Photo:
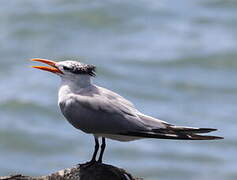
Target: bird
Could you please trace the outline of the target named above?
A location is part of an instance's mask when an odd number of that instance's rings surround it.
[[[58,75],[61,79],[61,83],[58,92],[58,104],[62,113],[69,123],[77,129],[94,136],[95,145],[93,154],[91,160],[84,164],[89,165],[96,163],[102,163],[104,151],[106,146],[106,138],[114,140],[126,142],[146,138],[164,139],[183,140],[210,140],[223,139],[223,137],[216,136],[202,135],[202,133],[207,133],[218,130],[213,128],[199,128],[182,126],[178,126],[142,113],[128,100],[116,93],[112,91],[94,84],[91,79],[96,76],[96,66],[72,60],[59,61],[37,58],[35,58],[30,60],[46,64],[48,66],[31,66],[34,68],[50,72]],[[103,139],[100,146],[99,138]],[[97,159],[97,155],[100,148],[100,152]]]

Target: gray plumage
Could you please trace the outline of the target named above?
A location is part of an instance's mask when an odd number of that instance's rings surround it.
[[[66,70],[62,78],[62,84],[59,93],[59,105],[63,114],[73,126],[87,133],[104,136],[113,139],[126,141],[131,139],[150,138],[180,139],[206,140],[207,139],[219,139],[219,137],[211,136],[201,136],[195,134],[206,133],[217,130],[210,128],[197,128],[176,126],[155,118],[145,115],[136,109],[132,103],[116,93],[104,88],[94,85],[90,79],[91,74],[79,74],[69,70],[69,74]],[[67,67],[70,69],[86,69],[91,66],[73,61],[58,62],[59,67]],[[95,68],[93,65],[93,71]]]
[[[40,59],[35,59],[33,60],[48,64],[54,68],[50,68],[38,66],[33,66],[36,68],[52,72],[60,76],[62,80],[58,95],[58,103],[63,114],[70,123],[76,128],[81,130],[86,133],[93,134],[95,138],[95,150],[90,164],[96,162],[96,157],[99,145],[98,138],[102,136],[102,142],[101,151],[98,162],[102,162],[102,159],[105,147],[105,138],[108,138],[121,141],[129,141],[144,138],[172,139],[179,140],[207,140],[222,139],[222,137],[202,135],[201,134],[216,131],[216,129],[208,128],[199,128],[176,126],[158,119],[144,114],[137,110],[132,103],[114,92],[96,85],[91,82],[91,77],[95,75],[95,66],[89,65],[74,61],[69,61],[55,62],[50,60]]]
[[[143,114],[136,109],[132,103],[115,93],[104,88],[95,85],[91,85],[76,93],[68,93],[63,101],[59,101],[59,103],[61,110],[64,115],[73,126],[85,132],[98,135],[102,134],[106,137],[110,138],[110,135],[130,136],[140,138],[144,137],[149,138],[174,139],[191,139],[195,140],[210,139],[218,139],[218,137],[210,136],[202,136],[194,134],[196,133],[206,133],[217,130],[216,129],[206,128],[194,128],[175,126],[166,122],[154,118]],[[114,139],[121,140],[118,138],[111,138]]]

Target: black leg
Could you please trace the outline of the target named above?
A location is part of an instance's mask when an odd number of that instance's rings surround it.
[[[96,156],[99,149],[99,142],[97,137],[95,135],[94,137],[95,143],[95,147],[94,152],[92,158],[89,162],[87,162],[84,164],[80,164],[80,167],[82,167],[86,168],[91,166],[97,162],[96,160]]]
[[[95,162],[96,160],[96,156],[99,149],[99,143],[98,138],[94,136],[95,144],[95,146],[93,156],[90,162]]]
[[[103,136],[102,138],[102,142],[100,155],[98,161],[100,163],[102,163],[103,154],[106,146],[105,138]]]

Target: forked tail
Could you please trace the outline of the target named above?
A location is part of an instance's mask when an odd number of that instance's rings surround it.
[[[211,131],[215,131],[218,129],[206,128],[199,128],[185,127],[179,126],[169,125],[165,128],[153,129],[150,131],[143,131],[131,132],[121,133],[121,135],[131,136],[149,138],[169,139],[184,140],[210,140],[223,139],[223,137],[215,136],[204,135],[200,135],[198,134],[213,132]]]

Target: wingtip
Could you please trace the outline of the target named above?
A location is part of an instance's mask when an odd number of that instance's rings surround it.
[[[193,138],[191,139],[196,140],[217,140],[224,139],[224,137],[216,136],[205,136],[195,135],[191,137]]]
[[[223,137],[216,136],[216,140],[223,139],[225,138]]]
[[[210,132],[219,130],[215,128],[204,128],[206,129],[210,131]]]

